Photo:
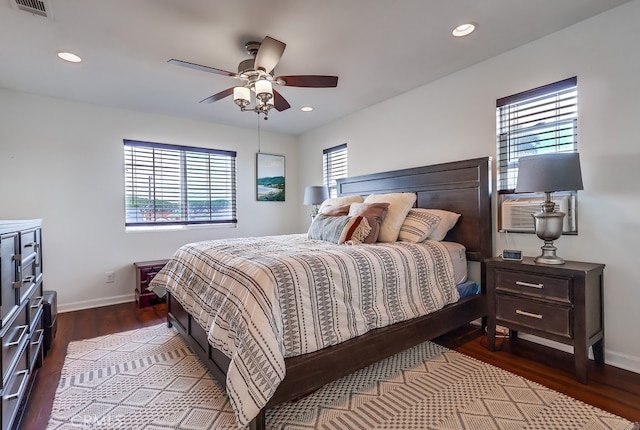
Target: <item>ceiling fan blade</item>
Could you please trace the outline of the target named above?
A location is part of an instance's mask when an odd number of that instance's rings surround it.
[[[289,103],[287,101],[280,93],[275,90],[273,90],[274,102],[274,106],[276,110],[280,111],[280,112],[290,108],[291,107]]]
[[[211,67],[201,65],[184,61],[174,59],[170,59],[167,63],[178,65],[184,67],[190,68],[196,70],[222,75],[233,77],[235,77],[236,73],[231,72]]]
[[[233,94],[234,88],[229,88],[202,100],[200,103],[212,103],[216,101],[220,100]]]
[[[310,75],[300,75],[298,76],[279,76],[274,80],[278,81],[282,79],[286,82],[282,85],[297,87],[307,87],[320,88],[337,87],[338,76]]]
[[[286,44],[270,37],[266,36],[262,42],[255,58],[255,68],[263,70],[268,73],[272,71],[279,61],[285,50]]]

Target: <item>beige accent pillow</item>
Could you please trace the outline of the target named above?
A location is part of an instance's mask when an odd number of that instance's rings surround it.
[[[363,197],[359,195],[348,195],[350,196],[345,196],[333,198],[326,199],[321,205],[319,209],[319,213],[322,213],[324,209],[330,206],[337,206],[349,204],[356,202],[360,203],[364,201]]]
[[[397,241],[401,226],[407,214],[415,202],[417,197],[415,193],[391,193],[387,194],[371,194],[363,201],[366,203],[390,203],[387,214],[381,225],[378,240],[380,242],[393,242]]]
[[[345,216],[349,214],[351,204],[346,204],[344,205],[329,206],[325,207],[322,211],[319,211],[319,214],[321,214],[329,216]]]
[[[433,214],[429,210],[420,208],[412,208],[409,211],[401,227],[398,238],[399,241],[403,241],[417,243],[424,241],[435,229],[438,225],[441,219],[440,216]]]
[[[369,244],[377,242],[380,230],[380,227],[388,211],[389,203],[353,203],[350,207],[348,215],[351,216],[364,216],[367,220],[371,230],[367,237],[365,238],[364,242]]]
[[[443,241],[449,231],[454,227],[461,215],[457,213],[449,211],[437,209],[425,209],[434,215],[439,216],[441,219],[435,229],[431,232],[427,238],[428,240]]]

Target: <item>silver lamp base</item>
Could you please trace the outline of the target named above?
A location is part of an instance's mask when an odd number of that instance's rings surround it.
[[[556,255],[557,248],[553,245],[553,241],[557,239],[562,235],[563,227],[563,220],[566,213],[553,211],[555,205],[550,199],[547,195],[547,201],[542,205],[543,209],[531,215],[534,219],[536,235],[546,243],[541,247],[542,253],[540,256],[536,257],[534,261],[537,263],[556,265],[565,263],[564,260]]]
[[[557,248],[553,245],[553,241],[545,241],[545,245],[541,246],[542,254],[534,259],[535,263],[550,264],[563,264],[566,262],[562,258],[557,256],[556,253]]]

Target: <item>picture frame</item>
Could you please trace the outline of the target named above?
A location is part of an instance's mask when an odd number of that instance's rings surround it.
[[[258,152],[256,155],[256,201],[285,201],[285,156],[281,155],[269,154]]]

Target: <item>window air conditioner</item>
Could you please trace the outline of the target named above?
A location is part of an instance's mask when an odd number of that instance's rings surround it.
[[[502,229],[507,231],[516,232],[534,232],[534,221],[532,214],[540,210],[543,202],[545,198],[540,197],[536,198],[523,198],[507,199],[502,202]],[[555,209],[566,214],[563,221],[563,233],[575,231],[575,219],[574,202],[575,200],[573,196],[552,196],[552,199],[556,205]]]

